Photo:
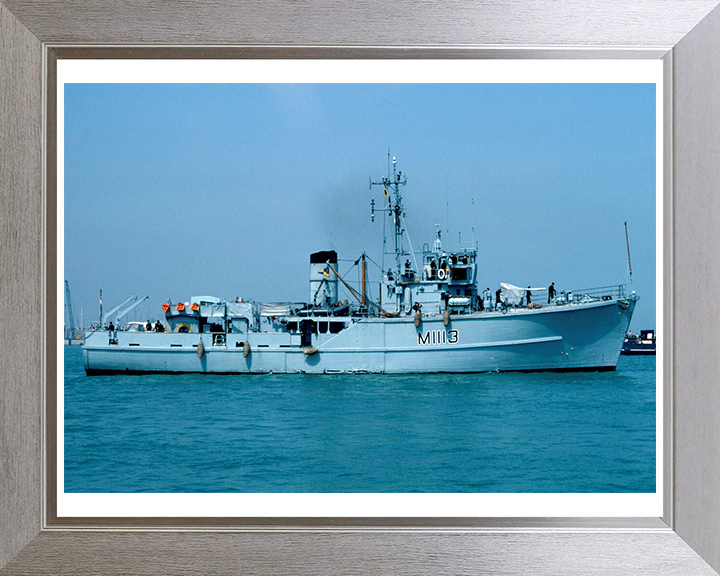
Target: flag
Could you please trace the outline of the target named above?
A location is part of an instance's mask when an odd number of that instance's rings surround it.
[[[327,267],[323,269],[318,271],[319,274],[323,274],[324,276],[329,277],[330,275]]]

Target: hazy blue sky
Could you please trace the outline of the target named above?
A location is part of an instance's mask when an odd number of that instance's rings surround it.
[[[368,190],[368,180],[386,176],[388,148],[409,180],[403,191],[407,226],[415,249],[432,242],[436,222],[442,227],[446,247],[457,247],[458,235],[480,242],[479,283],[494,290],[501,281],[521,286],[547,286],[553,280],[559,291],[625,283],[628,277],[624,222],[628,221],[633,271],[632,288],[641,295],[631,329],[655,328],[655,242],[656,137],[655,85],[643,84],[65,84],[65,277],[69,282],[78,321],[82,304],[85,323],[98,320],[98,290],[102,289],[105,310],[134,293],[151,297],[125,320],[159,318],[163,301],[186,301],[195,294],[266,301],[308,301],[309,253],[330,248],[339,251],[341,275],[364,250],[377,262],[381,262],[383,219],[370,222],[370,199],[381,200],[382,189]],[[374,298],[377,294],[378,269],[370,267]],[[354,269],[347,279],[357,281]]]

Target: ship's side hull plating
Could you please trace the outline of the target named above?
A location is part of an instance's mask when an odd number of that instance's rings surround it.
[[[637,299],[625,299],[545,308],[538,310],[514,309],[509,311],[451,316],[449,324],[445,327],[442,316],[425,316],[417,328],[412,317],[392,318],[362,318],[336,334],[314,333],[311,348],[317,348],[316,352],[307,355],[309,346],[301,347],[300,334],[251,332],[218,335],[210,333],[115,333],[111,344],[109,332],[95,332],[88,337],[83,348],[85,367],[88,374],[111,373],[303,373],[423,373],[450,372],[610,370],[615,368]],[[204,352],[198,355],[198,345],[202,339]],[[245,341],[250,344],[250,352],[244,355]]]

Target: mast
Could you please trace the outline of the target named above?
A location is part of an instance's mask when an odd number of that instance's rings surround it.
[[[401,256],[405,253],[402,247],[402,237],[403,233],[402,222],[402,216],[403,208],[400,187],[407,183],[407,178],[403,176],[401,171],[397,171],[397,162],[395,157],[392,158],[392,178],[384,176],[380,181],[374,182],[371,179],[370,186],[383,186],[384,195],[388,203],[386,208],[375,209],[374,198],[372,202],[372,216],[374,221],[374,211],[385,211],[393,218],[394,236],[394,249],[396,264],[396,274],[399,276],[401,272]]]
[[[361,303],[364,307],[366,304],[366,259],[364,251],[362,257],[362,301]]]

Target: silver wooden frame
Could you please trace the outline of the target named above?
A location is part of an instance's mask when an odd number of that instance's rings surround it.
[[[716,384],[720,312],[712,297],[720,279],[720,262],[713,249],[720,244],[720,229],[712,218],[720,209],[720,98],[720,11],[718,0],[592,1],[459,0],[453,4],[401,0],[390,6],[382,2],[336,4],[323,10],[322,1],[300,5],[242,0],[183,2],[99,0],[36,3],[31,0],[0,0],[0,284],[2,367],[0,378],[0,563],[0,574],[171,573],[262,573],[335,574],[341,572],[378,573],[583,574],[714,574],[720,567],[720,388]],[[46,351],[54,336],[54,253],[52,249],[55,206],[53,165],[44,161],[53,156],[52,83],[48,83],[56,57],[137,55],[147,56],[243,57],[564,57],[663,58],[665,69],[665,342],[666,468],[665,515],[660,519],[278,519],[270,521],[239,519],[152,520],[79,519],[71,522],[55,517],[51,449],[55,418],[52,403],[53,363]]]

